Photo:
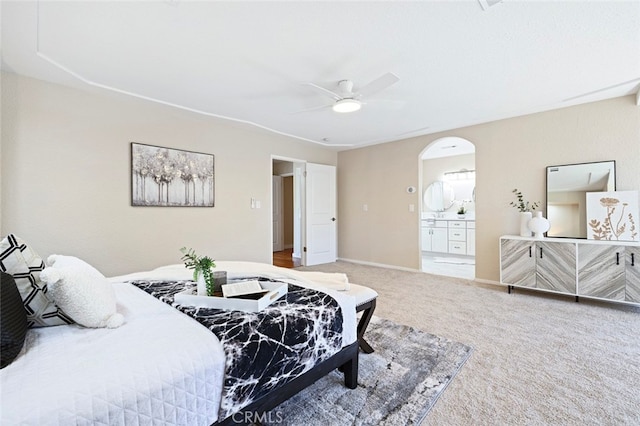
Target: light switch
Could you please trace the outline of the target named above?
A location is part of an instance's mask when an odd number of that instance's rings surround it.
[[[255,203],[255,207],[256,209],[260,209],[261,207],[261,202],[260,200],[256,200]]]
[[[363,204],[363,211],[367,212],[368,210],[368,206],[367,204]]]
[[[415,210],[415,205],[413,204],[409,204],[409,212],[414,212]]]

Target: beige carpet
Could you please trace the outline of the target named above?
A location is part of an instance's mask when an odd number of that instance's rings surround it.
[[[519,290],[509,295],[504,287],[480,284],[460,279],[374,267],[344,262],[299,269],[347,273],[351,282],[369,286],[379,293],[376,315],[472,346],[475,351],[421,424],[430,425],[640,425],[640,308],[581,299],[580,303],[575,303],[573,298]]]

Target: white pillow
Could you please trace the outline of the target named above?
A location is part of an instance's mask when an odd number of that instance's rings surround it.
[[[96,269],[82,260],[72,256],[52,255],[47,258],[48,266],[40,274],[40,279],[47,284],[49,295],[56,304],[70,317],[79,324],[91,328],[117,328],[124,322],[124,317],[116,311],[116,300],[114,291],[110,282]]]

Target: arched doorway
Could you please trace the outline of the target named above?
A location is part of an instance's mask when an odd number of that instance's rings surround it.
[[[421,270],[428,273],[471,279],[475,278],[475,145],[468,140],[458,137],[443,137],[432,142],[420,153],[420,179],[422,191],[421,196],[420,246]]]

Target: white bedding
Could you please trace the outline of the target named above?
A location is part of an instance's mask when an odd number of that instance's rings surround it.
[[[124,281],[137,279],[156,280],[184,280],[192,278],[192,271],[179,264],[108,279],[114,284],[119,310],[125,317],[125,325],[114,329],[87,329],[75,325],[29,329],[24,350],[14,362],[0,371],[0,424],[50,425],[87,424],[95,425],[168,424],[209,425],[217,420],[222,390],[225,357],[223,349],[215,335],[194,320]],[[280,279],[328,293],[340,304],[343,315],[343,347],[355,342],[357,337],[354,298],[340,291],[347,281],[346,275],[296,271],[265,264],[248,262],[217,261],[217,270],[225,270],[230,278],[255,274]]]
[[[125,316],[125,325],[115,329],[88,329],[73,325],[30,329],[23,352],[13,363],[0,371],[1,425],[90,425],[174,424],[209,425],[217,420],[224,370],[224,354],[221,344],[213,334],[194,320],[129,284],[115,283],[115,288],[118,301],[118,311]]]

